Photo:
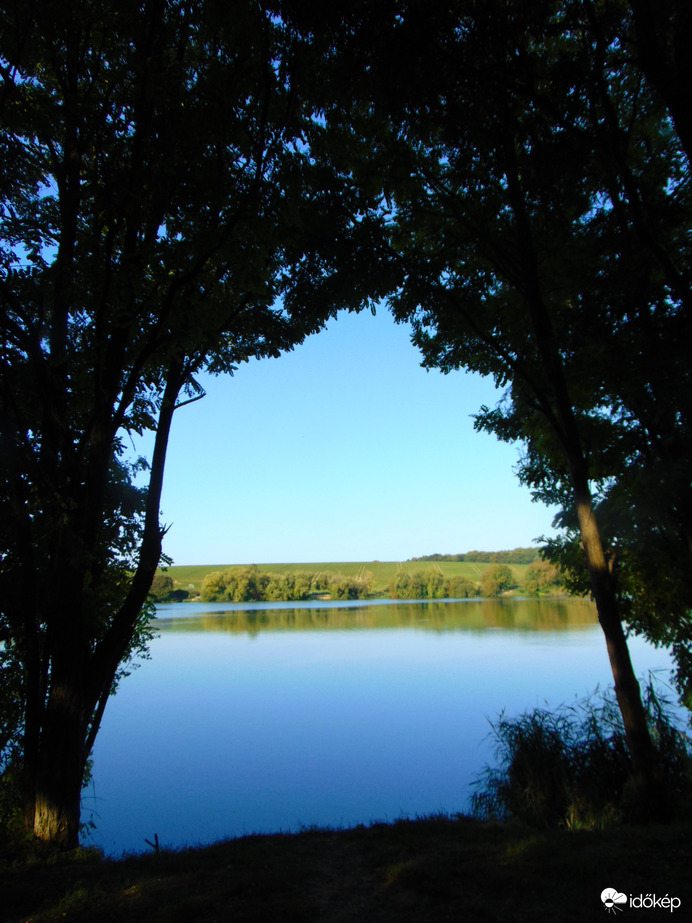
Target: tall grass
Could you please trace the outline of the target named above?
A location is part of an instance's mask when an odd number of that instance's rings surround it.
[[[539,828],[602,828],[634,819],[639,812],[631,788],[631,768],[621,717],[613,692],[597,691],[572,705],[564,705],[554,710],[534,709],[516,717],[507,717],[503,711],[492,727],[497,767],[487,767],[476,781],[471,801],[473,813],[482,819],[515,820]],[[671,716],[670,701],[656,689],[651,676],[645,687],[644,702],[660,769],[660,785],[669,815],[689,814],[692,807],[692,749],[690,739]]]

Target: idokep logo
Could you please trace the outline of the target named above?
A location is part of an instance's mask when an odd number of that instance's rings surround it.
[[[607,912],[615,912],[623,909],[622,905],[626,905],[628,899],[626,895],[612,888],[605,888],[601,894],[601,899]]]
[[[650,893],[637,895],[627,895],[612,888],[606,888],[601,893],[601,899],[607,912],[612,913],[623,910],[625,906],[635,909],[662,909],[672,912],[680,907],[682,902],[680,898],[667,895],[660,897]]]

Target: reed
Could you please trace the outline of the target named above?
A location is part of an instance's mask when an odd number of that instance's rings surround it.
[[[632,820],[636,808],[630,784],[631,773],[630,760],[619,710],[613,691],[597,691],[576,703],[561,706],[554,710],[538,708],[510,718],[503,712],[492,725],[497,766],[487,766],[475,782],[472,803],[473,812],[478,818],[506,821],[514,820],[538,828],[600,829]],[[673,716],[671,702],[655,685],[651,675],[645,685],[644,700],[652,736],[658,755],[661,789],[665,796],[670,814],[689,813],[692,806],[692,751],[690,739]]]

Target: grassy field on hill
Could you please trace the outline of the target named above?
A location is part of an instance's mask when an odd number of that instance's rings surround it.
[[[306,572],[312,574],[322,573],[352,577],[361,577],[368,573],[373,576],[373,592],[381,595],[399,571],[403,570],[409,573],[434,570],[446,577],[462,576],[478,584],[483,572],[495,564],[467,562],[428,562],[418,561],[396,562],[376,561],[366,562],[269,563],[256,565],[263,571],[275,574],[295,572]],[[202,583],[206,574],[217,571],[223,571],[233,567],[240,569],[247,565],[214,564],[216,565],[172,565],[167,572],[174,581],[176,588],[187,590],[194,596],[200,592]],[[528,565],[509,565],[520,583]]]

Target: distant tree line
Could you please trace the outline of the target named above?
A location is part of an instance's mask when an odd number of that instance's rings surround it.
[[[480,581],[476,583],[463,576],[446,576],[439,570],[430,569],[408,572],[400,571],[388,586],[388,594],[395,599],[429,599],[483,597],[496,597],[514,589],[528,596],[549,595],[565,591],[560,570],[548,561],[536,560],[528,566],[522,578],[518,577],[507,564],[496,564],[486,569],[480,576]]]
[[[441,554],[437,553],[411,558],[411,562],[437,561],[460,562],[487,563],[522,564],[530,564],[540,559],[540,551],[536,548],[515,548],[517,549],[491,552],[481,551],[470,551],[466,553],[454,554]]]
[[[203,602],[224,602],[299,601],[323,595],[335,600],[363,599],[375,595],[373,574],[369,573],[355,577],[341,574],[313,573],[302,571],[273,573],[252,565],[245,567],[233,567],[207,574],[202,583],[200,597]],[[485,569],[477,583],[463,575],[444,575],[439,569],[429,568],[411,571],[402,570],[387,584],[386,595],[393,599],[460,599],[472,597],[496,597],[511,591],[533,597],[565,592],[561,573],[555,565],[543,560],[536,560],[527,567],[521,578],[506,563],[495,564]],[[166,575],[158,575],[151,594],[156,603],[180,601],[188,597],[187,590],[175,590],[172,579]]]
[[[332,575],[321,573],[313,574],[305,571],[274,573],[262,570],[255,565],[242,568],[232,568],[207,574],[203,581],[200,596],[202,601],[209,602],[299,601],[318,595],[327,594],[333,599],[358,599],[371,595],[373,587],[372,574],[367,574],[362,577],[351,577],[340,574]]]

